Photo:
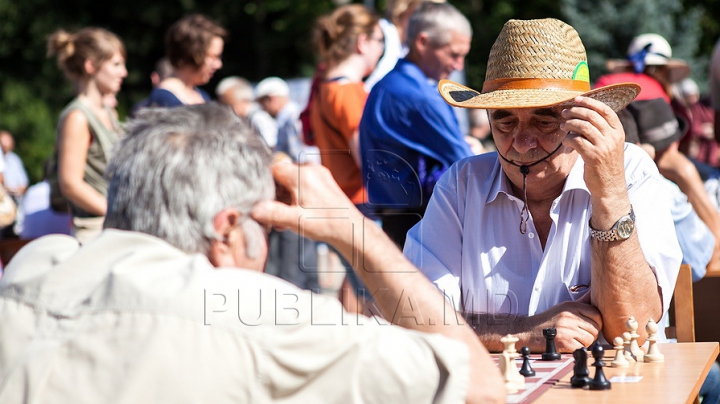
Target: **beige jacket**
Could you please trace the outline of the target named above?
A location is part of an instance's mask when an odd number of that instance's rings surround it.
[[[376,319],[350,317],[334,299],[306,292],[272,276],[247,270],[213,268],[204,255],[187,255],[159,239],[140,233],[106,230],[100,237],[80,248],[73,238],[56,235],[36,240],[18,253],[0,281],[0,403],[292,403],[463,403],[469,376],[467,349],[463,344],[437,335],[427,335],[380,323]]]

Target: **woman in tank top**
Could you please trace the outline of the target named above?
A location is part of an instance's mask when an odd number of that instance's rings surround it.
[[[116,111],[109,103],[118,92],[127,73],[125,64],[126,50],[121,40],[115,34],[100,28],[89,27],[73,33],[61,29],[48,38],[48,56],[57,55],[58,66],[73,83],[77,96],[63,111],[58,122],[56,142],[58,157],[58,182],[62,193],[69,203],[73,220],[73,234],[82,244],[100,233],[107,208],[106,196],[108,184],[104,177],[104,172],[113,148],[121,133]]]

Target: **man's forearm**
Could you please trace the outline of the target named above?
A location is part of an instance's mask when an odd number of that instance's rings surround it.
[[[387,320],[406,328],[429,333],[436,333],[466,343],[470,359],[470,387],[466,399],[467,403],[503,401],[505,391],[497,386],[502,386],[502,380],[496,366],[485,348],[479,342],[472,330],[461,322],[445,321],[445,317],[449,312],[453,316],[458,315],[445,298],[424,275],[411,263],[407,260],[379,227],[369,220],[364,220],[366,226],[354,226],[353,243],[346,239],[332,245],[347,258],[359,257],[359,261],[356,271],[370,291],[374,292],[373,297],[378,307]]]
[[[645,260],[640,248],[637,232],[628,239],[621,241],[614,241],[606,242],[592,239],[592,260],[591,301],[603,315],[603,333],[607,341],[611,341],[615,337],[620,336],[626,331],[625,324],[630,316],[634,316],[638,323],[644,326],[651,317],[657,322],[662,312],[662,301],[656,278],[651,268]],[[639,333],[644,334],[644,327]],[[645,340],[642,336],[640,343]]]
[[[545,348],[545,340],[542,334],[534,333],[528,322],[528,317],[522,316],[503,314],[463,313],[464,317],[467,322],[476,333],[478,337],[485,347],[491,352],[503,352],[504,346],[500,339],[507,334],[512,334],[520,340],[515,344],[517,348],[528,346],[532,352],[542,352]]]
[[[404,327],[427,332],[440,332],[448,322],[443,318],[455,312],[437,288],[411,263],[406,259],[402,253],[380,228],[371,221],[365,219],[354,221],[352,243],[348,237],[334,246],[348,261],[357,263],[356,272],[372,295],[376,305],[386,320]]]

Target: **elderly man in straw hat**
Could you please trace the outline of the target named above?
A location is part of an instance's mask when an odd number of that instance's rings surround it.
[[[443,80],[438,87],[446,102],[459,107],[488,109],[497,151],[456,162],[438,182],[423,220],[409,231],[404,252],[468,318],[489,350],[501,350],[500,336],[511,332],[534,351],[544,350],[543,328],[556,327],[558,350],[568,352],[590,344],[603,335],[608,341],[626,331],[624,324],[631,315],[644,325],[650,318],[657,320],[667,311],[680,264],[681,252],[675,236],[669,203],[657,169],[645,151],[624,141],[624,132],[616,114],[636,96],[640,87],[630,82],[591,90],[585,50],[575,29],[557,19],[509,20],[490,51],[486,79],[481,92]]]

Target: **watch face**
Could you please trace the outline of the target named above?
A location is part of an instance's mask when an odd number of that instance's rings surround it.
[[[618,224],[617,233],[620,238],[625,239],[629,238],[632,234],[634,229],[634,223],[629,217],[624,219]]]

